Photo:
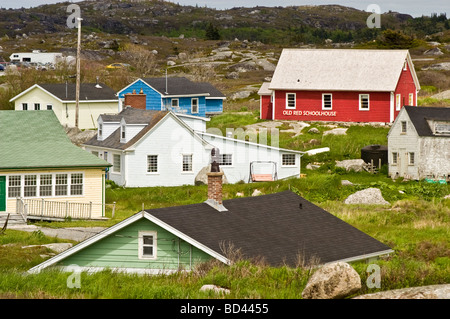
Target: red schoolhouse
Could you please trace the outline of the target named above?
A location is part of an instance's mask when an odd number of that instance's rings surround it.
[[[390,123],[394,121],[400,110],[405,105],[417,106],[417,95],[420,87],[409,52],[405,50],[363,50],[341,49],[284,49],[279,60],[271,82],[263,83],[259,91],[260,99],[260,119],[315,121],[368,122],[379,122]]]

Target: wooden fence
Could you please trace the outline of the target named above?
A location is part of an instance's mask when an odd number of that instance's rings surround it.
[[[91,219],[93,207],[95,205],[100,205],[104,206],[102,209],[103,212],[106,205],[112,205],[112,217],[115,213],[115,202],[112,204],[96,204],[91,202],[87,203],[83,203],[64,201],[53,201],[42,199],[31,199],[17,198],[16,205],[16,212],[21,214],[26,219],[65,219],[69,218],[74,219]]]

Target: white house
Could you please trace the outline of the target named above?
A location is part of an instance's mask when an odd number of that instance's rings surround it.
[[[427,178],[437,180],[445,180],[450,181],[450,107],[421,107],[405,106],[401,110],[398,116],[392,126],[388,134],[389,170],[389,174],[392,178],[401,177],[417,180]]]
[[[76,123],[76,87],[74,83],[59,83],[55,84],[36,84],[12,98],[9,102],[14,102],[15,110],[37,111],[42,110],[53,110],[61,124],[74,127]],[[78,127],[81,129],[91,129],[97,127],[97,119],[100,114],[113,112],[117,114],[117,107],[118,99],[115,94],[114,90],[102,83],[83,83],[80,85],[79,106],[79,119]]]
[[[220,136],[206,132],[205,118],[177,114],[167,111],[144,110],[128,107],[118,114],[103,114],[98,119],[98,134],[83,145],[85,149],[106,160],[113,165],[108,174],[108,178],[119,185],[129,187],[174,186],[188,184],[194,184],[200,172],[211,163],[211,151],[215,148],[219,149],[220,154],[219,163],[228,183],[281,179],[291,177],[300,177],[300,157],[303,152],[279,148],[258,143]]]

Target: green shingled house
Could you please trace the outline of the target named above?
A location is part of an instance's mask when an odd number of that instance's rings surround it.
[[[0,212],[15,213],[27,203],[28,215],[38,215],[58,217],[87,218],[103,217],[104,209],[104,189],[105,171],[111,164],[76,146],[70,141],[53,111],[28,112],[24,111],[0,111]]]

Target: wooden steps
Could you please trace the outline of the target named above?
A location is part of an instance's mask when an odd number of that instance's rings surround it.
[[[25,221],[24,220],[20,214],[10,213],[9,212],[10,215],[8,221],[8,226],[12,226],[12,225],[16,226],[19,225],[27,225],[27,222]],[[4,212],[0,212],[0,229],[2,229],[6,221],[8,214],[9,213]]]

